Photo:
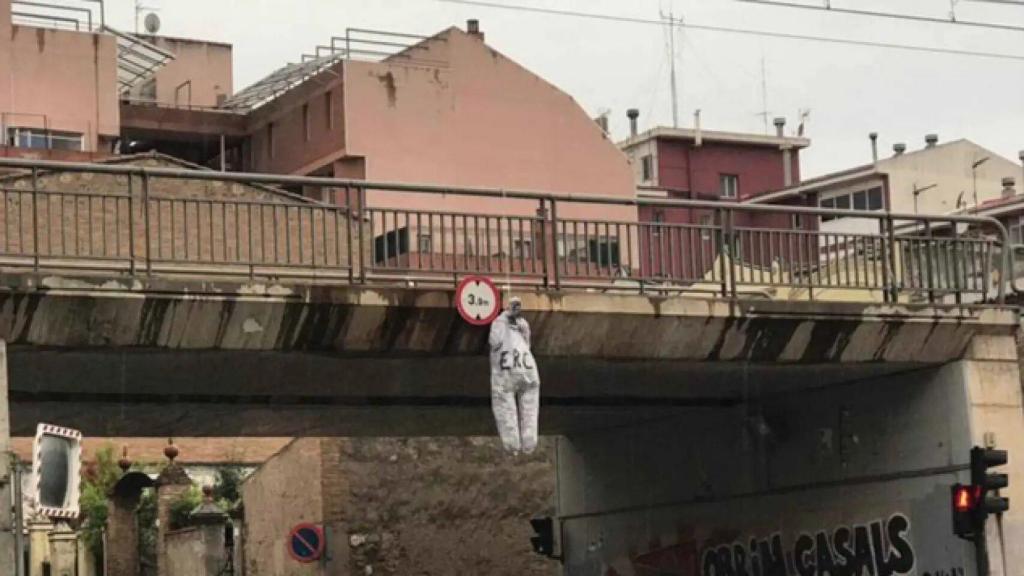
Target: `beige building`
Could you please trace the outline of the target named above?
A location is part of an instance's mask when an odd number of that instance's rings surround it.
[[[750,199],[751,203],[781,203],[801,197],[824,208],[849,209],[880,213],[887,209],[894,213],[940,215],[971,208],[1000,197],[1004,188],[1002,181],[1004,177],[1020,177],[1021,165],[964,138],[940,144],[931,138],[924,148],[908,152],[898,150],[892,155],[872,163],[806,180],[801,185],[786,188]],[[842,218],[822,218],[819,229],[824,232],[877,232],[877,222],[872,219]]]

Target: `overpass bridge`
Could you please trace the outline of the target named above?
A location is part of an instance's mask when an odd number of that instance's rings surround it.
[[[867,549],[874,555],[857,560],[877,574],[973,574],[973,551],[948,530],[948,485],[965,478],[969,446],[988,442],[1024,454],[1024,424],[1016,342],[1018,311],[1002,304],[1015,276],[1004,229],[991,219],[951,216],[940,218],[670,200],[640,201],[196,171],[147,166],[34,163],[0,159],[0,166],[29,169],[0,179],[0,336],[6,343],[11,430],[24,435],[41,419],[79,427],[88,435],[455,435],[491,433],[484,330],[461,323],[452,303],[454,282],[465,273],[488,274],[523,297],[543,380],[542,432],[558,436],[560,550],[569,574],[646,574],[684,564],[703,574],[823,574]],[[1012,509],[990,533],[989,548],[1005,573],[1020,574],[1024,517]],[[408,208],[408,196],[490,198],[481,213]],[[822,213],[878,221],[878,233],[825,233],[809,221]],[[713,219],[674,224],[638,220],[638,204]],[[836,537],[876,531],[889,537],[846,547]],[[600,217],[602,204],[617,208],[617,220]],[[1011,482],[1010,497],[1019,501],[1020,482]],[[822,550],[805,550],[804,532]],[[1011,455],[1011,477],[1024,471]]]

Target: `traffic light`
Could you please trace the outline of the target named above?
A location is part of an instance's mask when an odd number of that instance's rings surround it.
[[[953,530],[955,535],[963,539],[972,540],[975,535],[975,516],[978,499],[978,489],[970,485],[956,484],[951,487],[953,522]]]
[[[1003,450],[975,447],[971,450],[970,459],[971,481],[970,485],[956,484],[951,487],[951,508],[954,534],[961,538],[977,542],[983,537],[985,521],[989,515],[1006,512],[1009,508],[1009,499],[990,492],[1007,487],[1009,482],[1008,475],[1003,473],[991,473],[989,469],[1005,465],[1008,461],[1007,451]]]
[[[990,514],[1006,512],[1009,508],[1009,499],[995,495],[989,495],[989,491],[1007,488],[1009,480],[1007,474],[999,473],[989,473],[989,469],[1007,464],[1008,456],[1005,450],[974,447],[971,451],[971,483],[980,489],[976,508],[979,522],[984,522],[985,518]]]
[[[530,523],[535,534],[530,540],[534,551],[538,554],[550,557],[554,556],[554,523],[552,518],[548,517],[531,519]]]

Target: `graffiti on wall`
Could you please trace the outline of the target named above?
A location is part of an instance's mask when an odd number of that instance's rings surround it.
[[[722,532],[702,538],[695,537],[691,528],[674,545],[649,547],[648,552],[629,554],[629,566],[607,567],[606,576],[758,576],[906,576],[920,571],[918,554],[914,546],[910,519],[904,513],[895,513],[887,517],[862,523],[834,525],[826,528],[787,535],[780,531],[766,535],[752,535],[745,537],[735,531],[726,537]],[[963,568],[921,572],[921,576],[964,576]]]
[[[911,523],[905,515],[897,513],[885,520],[876,520],[866,524],[842,525],[809,533],[800,533],[788,547],[784,546],[781,533],[776,533],[767,538],[754,538],[705,548],[701,556],[701,576],[864,576],[895,576],[909,574],[915,566],[915,553],[909,536]]]

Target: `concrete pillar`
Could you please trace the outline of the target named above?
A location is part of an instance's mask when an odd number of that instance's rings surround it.
[[[10,431],[6,351],[6,343],[0,339],[0,576],[14,576],[16,564],[13,509],[7,503],[12,502],[13,478],[11,463]]]
[[[157,576],[168,576],[168,566],[166,536],[170,528],[170,506],[192,486],[192,482],[182,466],[174,462],[179,450],[170,442],[163,452],[168,458],[169,462],[156,480],[157,502],[157,516],[158,530],[156,546],[157,564]]]
[[[99,576],[99,572],[97,566],[96,558],[86,542],[83,533],[77,533],[77,569],[76,576]]]
[[[78,552],[78,541],[76,533],[64,522],[59,522],[49,536],[50,576],[76,576],[76,568]]]
[[[29,551],[30,563],[28,567],[28,576],[44,576],[43,565],[49,562],[49,541],[48,534],[54,527],[52,523],[42,520],[37,520],[29,523]]]
[[[106,576],[137,576],[139,565],[138,533],[135,512],[138,505],[138,498],[131,498],[112,496],[108,502],[107,537],[107,546],[105,551],[106,571]]]
[[[206,574],[213,576],[221,574],[228,560],[228,551],[225,547],[225,529],[228,519],[227,514],[212,499],[212,487],[204,486],[204,502],[191,513],[192,520],[196,524],[201,535],[200,540],[203,545],[203,564]]]
[[[1024,409],[1018,361],[1018,352],[1014,335],[1009,334],[1002,336],[978,336],[973,340],[966,359],[961,363],[964,371],[967,406],[967,419],[970,430],[970,445],[994,447],[1009,451],[1009,463],[996,471],[1009,474],[1010,484],[1000,495],[1010,497],[1011,509],[999,518],[990,518],[986,527],[986,538],[991,576],[1019,574],[1024,563],[1024,548],[1020,544],[1024,539],[1024,476]],[[957,459],[967,462],[966,445]]]

